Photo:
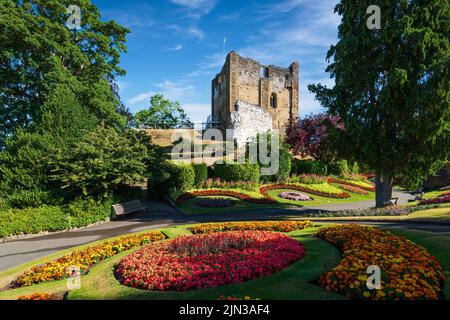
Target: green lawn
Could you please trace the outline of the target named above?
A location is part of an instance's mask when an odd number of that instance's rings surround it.
[[[339,199],[323,197],[312,194],[305,192],[300,192],[308,195],[314,199],[311,201],[297,201],[284,199],[278,196],[282,192],[299,192],[299,191],[287,189],[278,189],[276,190],[271,190],[267,193],[278,202],[286,204],[302,206],[314,206],[319,205],[334,204],[354,202],[372,200],[375,198],[375,193],[370,191],[368,195],[362,195],[354,193],[347,192],[351,197],[344,199]]]
[[[81,289],[69,292],[68,299],[209,299],[216,300],[220,295],[242,297],[246,296],[263,299],[345,299],[342,296],[328,292],[310,282],[319,277],[324,271],[329,270],[339,263],[340,255],[335,247],[315,236],[321,226],[319,225],[314,228],[292,232],[288,234],[305,245],[307,254],[304,258],[291,266],[273,275],[236,285],[229,285],[201,290],[196,290],[185,292],[162,292],[141,290],[120,285],[113,275],[113,266],[122,258],[138,248],[119,254],[100,263],[91,269],[89,273],[81,277]],[[425,232],[400,229],[389,230],[396,234],[405,236],[416,243],[425,247],[440,263],[446,276],[445,289],[446,298],[450,296],[450,237]],[[0,299],[16,299],[20,296],[38,292],[60,292],[66,290],[66,280],[60,280],[17,289],[0,292]],[[0,274],[1,283],[5,284],[5,276],[10,278],[26,270],[32,265],[53,259],[75,249],[73,248],[21,266],[16,267]],[[186,225],[162,229],[161,231],[170,237],[191,234]],[[82,247],[91,246],[91,243]]]
[[[114,257],[92,269],[88,275],[82,278],[82,289],[69,293],[69,299],[203,299],[216,300],[220,295],[242,297],[247,296],[264,299],[344,299],[336,294],[327,292],[321,288],[308,282],[318,278],[321,273],[337,265],[340,259],[340,255],[337,249],[324,241],[312,236],[317,232],[317,228],[289,233],[290,235],[304,244],[306,248],[307,254],[304,258],[291,266],[275,274],[256,280],[250,281],[237,285],[229,285],[201,290],[194,290],[186,292],[163,292],[149,291],[126,287],[119,284],[112,273],[113,267],[127,252]]]
[[[283,208],[292,207],[292,205],[282,204],[256,204],[248,202],[235,198],[227,196],[200,196],[188,200],[178,205],[178,209],[185,215],[196,215],[200,214],[221,213],[229,213],[247,211],[251,211],[270,208]],[[234,200],[237,204],[231,207],[221,208],[207,208],[196,206],[195,203],[202,199],[227,199]]]
[[[255,204],[243,201],[232,197],[224,196],[201,196],[182,202],[178,207],[183,214],[188,215],[206,214],[215,213],[229,213],[245,211],[251,211],[270,208],[285,208],[334,204],[373,200],[374,198],[374,192],[371,192],[367,195],[363,195],[347,192],[352,197],[344,199],[337,199],[318,196],[305,192],[301,192],[310,195],[314,200],[310,201],[296,201],[283,199],[278,196],[282,192],[299,192],[295,190],[285,189],[278,190],[271,190],[267,193],[278,202],[275,204]],[[237,204],[235,206],[224,208],[205,208],[196,206],[195,203],[202,199],[208,199],[213,199],[230,199],[235,200]]]

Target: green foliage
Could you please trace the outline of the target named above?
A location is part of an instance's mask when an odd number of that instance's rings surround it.
[[[7,201],[9,205],[14,208],[34,208],[43,206],[43,205],[57,202],[57,200],[52,192],[40,190],[19,190],[7,196]]]
[[[422,179],[437,169],[438,165],[450,157],[450,49],[449,31],[450,27],[450,4],[448,0],[421,1],[376,1],[382,12],[381,30],[370,30],[366,25],[366,10],[373,2],[369,0],[341,0],[335,10],[342,18],[338,36],[339,42],[330,48],[327,57],[330,62],[327,70],[335,80],[334,88],[328,88],[321,85],[310,85],[309,88],[329,113],[340,116],[345,131],[334,127],[329,133],[330,144],[342,158],[350,157],[374,171],[377,178],[377,206],[382,205],[391,196],[393,176],[409,177],[413,180]]]
[[[16,235],[25,234],[34,234],[46,231],[58,231],[72,228],[85,226],[90,224],[108,219],[110,217],[112,201],[109,198],[102,202],[97,202],[91,199],[87,200],[80,199],[63,206],[44,206],[37,208],[15,209],[6,209],[0,210],[0,238]]]
[[[350,174],[349,166],[347,160],[333,160],[335,161],[331,161],[328,165],[328,173],[332,175],[337,175],[335,176],[344,177]]]
[[[214,174],[216,178],[219,178],[224,181],[260,181],[260,169],[259,165],[255,164],[245,163],[242,164],[238,163],[232,163],[226,162],[221,164],[217,163],[214,166]]]
[[[103,201],[96,201],[92,199],[83,199],[79,198],[65,206],[64,210],[69,217],[70,228],[75,228],[89,225],[97,222],[106,220],[110,218],[113,202],[109,197]]]
[[[281,181],[288,178],[290,174],[291,170],[292,162],[292,156],[288,149],[283,145],[282,149],[281,147],[279,153],[279,169],[277,173],[273,176],[272,175],[271,181]]]
[[[311,184],[319,184],[327,182],[327,178],[323,176],[321,176],[314,174],[303,174],[299,175],[294,175],[287,179],[282,182],[288,183],[292,183]]]
[[[42,114],[28,130],[18,129],[13,136],[6,140],[6,149],[0,153],[0,195],[8,196],[21,190],[45,190],[49,188],[50,163],[57,154],[66,153],[72,143],[80,139],[95,126],[96,119],[84,108],[80,104],[71,90],[62,86],[57,86],[47,98],[42,110]]]
[[[297,175],[306,174],[310,174],[321,175],[323,176],[327,174],[328,168],[327,170],[327,165],[319,161],[313,160],[303,160],[295,159],[293,163],[292,173]]]
[[[148,180],[148,188],[149,196],[160,196],[167,195],[174,191],[183,192],[193,188],[195,184],[195,180],[196,176],[195,171],[192,165],[170,161],[166,160],[161,165],[155,166]]]
[[[360,170],[358,162],[353,162],[352,166],[351,167],[350,169],[349,167],[350,173],[351,174],[359,174]]]
[[[96,197],[107,197],[113,193],[117,188],[125,184],[143,180],[146,175],[147,168],[145,162],[148,157],[148,149],[146,145],[138,140],[130,138],[130,134],[126,131],[120,135],[115,129],[99,127],[96,130],[88,134],[65,153],[59,154],[51,164],[53,168],[52,173],[52,180],[63,189],[75,196],[82,195]]]
[[[277,138],[279,142],[278,150],[278,169],[275,174],[269,175],[262,175],[261,180],[265,182],[274,181],[272,182],[280,181],[284,179],[288,178],[291,171],[292,156],[290,152],[287,144],[284,140],[279,137],[275,137],[272,132],[268,131],[267,133],[259,134],[253,139],[248,144],[246,150],[246,155],[247,159],[252,160],[249,162],[253,163],[255,159],[250,159],[252,150],[256,151],[258,158],[258,164],[260,168],[269,168],[274,165],[273,163],[274,159],[272,159],[272,144],[275,138]],[[263,164],[260,158],[260,153],[262,147],[262,150],[267,150],[266,154],[270,159],[270,163],[266,164]]]
[[[134,117],[136,125],[149,126],[147,127],[166,129],[178,128],[184,126],[190,126],[192,123],[188,118],[186,113],[177,101],[173,101],[166,99],[160,93],[155,95],[150,98],[150,106],[148,109],[137,112]]]
[[[200,185],[205,181],[208,179],[208,168],[206,164],[204,163],[200,163],[202,164],[192,164],[195,174],[195,184],[196,186]]]
[[[125,43],[128,30],[112,21],[103,21],[95,5],[88,0],[78,0],[72,3],[62,0],[36,0],[30,1],[2,0],[0,8],[0,105],[9,107],[0,109],[0,146],[4,144],[4,139],[12,134],[18,128],[27,128],[39,118],[46,98],[58,84],[70,85],[72,89],[76,88],[77,96],[82,104],[99,119],[110,125],[124,124],[124,118],[115,112],[120,103],[111,90],[111,84],[117,75],[123,75],[124,71],[119,66],[120,54],[126,50]],[[68,16],[66,11],[69,4],[76,4],[82,11],[81,30],[71,31],[65,25]]]
[[[51,206],[45,206],[38,208],[16,209],[11,209],[4,211],[0,211],[0,237],[4,237],[21,234],[33,234],[45,231],[55,231],[67,229],[69,226],[69,222],[68,215],[64,213],[61,207]]]
[[[169,181],[169,185],[171,190],[175,190],[181,192],[191,189],[194,187],[196,175],[194,169],[191,164],[177,163],[169,161],[167,168],[170,175]]]

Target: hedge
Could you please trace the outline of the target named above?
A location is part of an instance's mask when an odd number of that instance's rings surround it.
[[[34,234],[42,232],[46,232],[66,230],[72,228],[85,226],[97,222],[107,220],[110,216],[112,202],[109,200],[102,203],[98,203],[92,200],[78,200],[68,205],[62,206],[44,206],[37,208],[15,209],[8,209],[0,211],[0,238],[16,235],[27,234]]]
[[[215,177],[225,181],[260,181],[260,170],[259,165],[246,163],[242,164],[238,163],[227,163],[217,164],[217,162],[214,166],[214,173]]]
[[[319,161],[313,160],[303,160],[295,159],[293,162],[292,168],[291,172],[297,175],[304,174],[310,174],[323,175],[321,176],[327,175],[327,170],[328,172],[327,166],[326,164]]]
[[[151,195],[166,195],[172,191],[176,190],[177,191],[182,192],[193,188],[195,183],[195,172],[193,166],[190,164],[170,161],[166,161],[158,167],[148,181],[148,190]]]
[[[208,179],[208,168],[206,164],[204,163],[200,163],[202,164],[192,164],[193,170],[194,168],[195,178],[195,185],[200,185],[200,184]]]

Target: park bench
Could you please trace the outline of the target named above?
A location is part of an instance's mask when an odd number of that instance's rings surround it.
[[[385,203],[386,206],[395,205],[397,205],[398,199],[400,198],[396,197],[394,197],[392,198]]]
[[[116,216],[120,216],[139,211],[143,211],[147,208],[142,204],[141,200],[134,200],[127,202],[113,205],[112,207]]]

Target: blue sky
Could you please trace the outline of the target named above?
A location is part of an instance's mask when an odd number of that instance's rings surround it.
[[[337,27],[341,18],[332,12],[337,0],[281,0],[277,1],[227,0],[160,0],[156,1],[132,0],[92,0],[99,7],[103,20],[114,20],[130,28],[132,32],[127,39],[128,52],[122,56],[121,67],[127,71],[127,75],[118,79],[122,99],[133,113],[148,107],[149,96],[159,92],[169,98],[180,102],[193,122],[204,122],[210,111],[210,92],[211,80],[221,69],[227,52],[234,50],[241,55],[253,58],[264,64],[287,66],[294,61],[300,61],[300,91],[299,108],[300,116],[313,112],[321,112],[319,104],[307,90],[307,84],[315,82],[331,85],[334,83],[325,72],[326,63],[325,58],[329,46],[337,41]]]

